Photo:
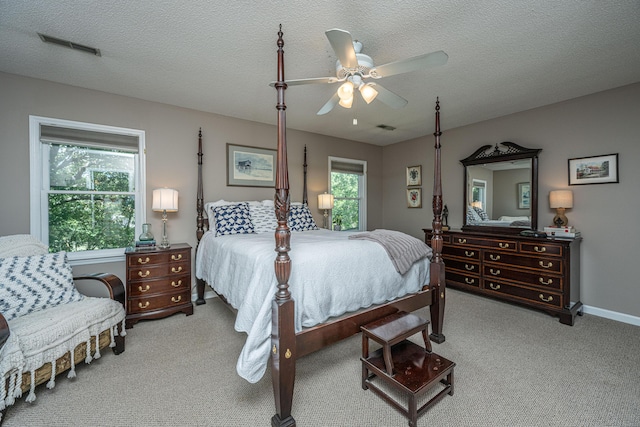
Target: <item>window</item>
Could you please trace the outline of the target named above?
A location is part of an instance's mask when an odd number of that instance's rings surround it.
[[[486,192],[487,182],[483,180],[472,179],[472,192],[471,205],[478,208],[482,209],[486,211],[487,210],[486,199]]]
[[[331,216],[333,224],[339,224],[342,230],[366,230],[366,161],[355,160],[333,157],[329,157],[330,182],[329,186],[330,192],[334,197],[334,207],[331,212]]]
[[[73,264],[113,261],[124,259],[123,249],[134,242],[144,220],[144,155],[144,131],[47,118],[30,116],[31,199],[31,233],[49,246],[51,252],[66,251]]]

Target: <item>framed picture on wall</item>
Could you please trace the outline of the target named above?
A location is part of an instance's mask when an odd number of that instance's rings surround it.
[[[517,183],[518,201],[518,209],[530,209],[530,183],[528,182]]]
[[[588,157],[574,158],[568,160],[569,172],[569,185],[599,184],[602,183],[619,183],[618,170],[618,154],[612,154]]]
[[[275,176],[276,150],[267,149],[255,147],[227,144],[227,186],[234,186],[261,187],[275,187]]]
[[[421,208],[422,206],[422,201],[421,188],[410,188],[406,190],[407,192],[407,204],[409,208]]]
[[[416,166],[411,166],[407,167],[406,178],[407,186],[418,186],[422,185],[421,178],[422,180],[421,168],[421,164]]]

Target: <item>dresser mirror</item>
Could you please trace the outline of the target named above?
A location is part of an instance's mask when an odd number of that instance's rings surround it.
[[[466,207],[463,214],[463,231],[479,231],[504,234],[516,234],[525,229],[537,229],[538,199],[538,155],[541,149],[529,149],[510,142],[502,142],[494,146],[486,145],[478,149],[470,156],[460,161],[464,166],[464,181],[463,204]]]

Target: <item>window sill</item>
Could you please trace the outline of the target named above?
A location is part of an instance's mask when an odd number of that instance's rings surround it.
[[[124,248],[92,251],[72,252],[66,253],[71,266],[86,265],[104,263],[123,262],[125,259]]]

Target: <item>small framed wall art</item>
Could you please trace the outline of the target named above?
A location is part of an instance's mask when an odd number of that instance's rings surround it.
[[[421,188],[409,188],[405,191],[407,191],[407,206],[410,208],[422,208],[422,194]]]
[[[406,176],[407,187],[414,186],[418,186],[422,185],[421,164],[416,166],[411,166],[407,167]]]
[[[579,158],[573,158],[568,160],[569,178],[569,185],[599,184],[602,183],[619,183],[618,170],[618,153],[612,154]]]

